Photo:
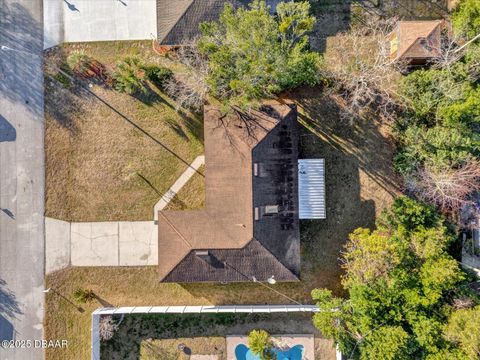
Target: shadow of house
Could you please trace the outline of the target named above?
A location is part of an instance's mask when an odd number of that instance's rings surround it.
[[[0,142],[12,142],[16,140],[16,131],[14,127],[1,115],[0,116]]]

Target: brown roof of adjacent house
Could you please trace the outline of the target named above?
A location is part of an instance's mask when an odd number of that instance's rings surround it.
[[[434,20],[432,21],[399,21],[395,30],[390,34],[391,48],[391,56],[392,60],[403,58],[406,59],[414,59],[418,58],[425,59],[439,57],[441,54],[441,32],[444,25],[444,20]]]
[[[258,280],[265,280],[274,275],[278,281],[297,281],[300,268],[298,204],[298,154],[296,109],[294,105],[272,103],[264,106],[262,111],[253,111],[248,118],[234,115],[224,117],[218,108],[207,106],[204,113],[205,171],[206,200],[204,209],[191,211],[160,211],[158,218],[159,242],[159,273],[161,281],[171,282],[220,281],[250,281],[254,275]],[[265,214],[267,206],[272,206],[273,214]]]
[[[235,7],[246,5],[251,1],[248,0],[157,0],[157,38],[160,44],[165,45],[177,45],[185,43],[199,35],[199,26],[201,22],[217,20],[224,8],[226,2],[230,3]]]
[[[199,26],[201,22],[217,20],[224,9],[225,3],[229,3],[235,8],[242,6],[247,6],[252,0],[157,0],[157,39],[161,45],[179,45],[187,43],[192,39],[199,35]],[[275,11],[276,7],[280,0],[266,0],[272,11]]]

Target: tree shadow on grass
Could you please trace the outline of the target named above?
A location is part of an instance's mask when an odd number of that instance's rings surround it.
[[[193,136],[203,142],[203,125],[200,119],[201,114],[195,114],[190,111],[187,111],[181,108],[176,107],[172,104],[173,100],[169,99],[165,96],[160,88],[155,85],[147,83],[146,87],[146,91],[132,94],[132,97],[148,106],[154,107],[158,109],[157,106],[166,107],[176,112],[182,118],[182,123],[189,131]],[[170,128],[182,138],[189,142],[189,138],[180,124],[172,119],[167,118],[166,121]]]

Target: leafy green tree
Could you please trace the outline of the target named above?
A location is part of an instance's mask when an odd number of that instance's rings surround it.
[[[446,126],[454,127],[460,124],[465,124],[469,126],[478,126],[480,123],[480,89],[473,89],[465,93],[466,94],[465,98],[461,101],[454,102],[449,104],[441,104],[437,110],[437,115]]]
[[[321,61],[320,55],[309,50],[307,33],[313,29],[315,18],[309,15],[310,6],[308,2],[291,2],[277,4],[277,16],[272,16],[265,1],[254,0],[248,9],[244,8],[235,9],[227,3],[219,21],[201,24],[202,37],[198,41],[199,50],[208,57],[208,69],[207,82],[212,94],[226,104],[244,108],[254,105],[262,99],[271,97],[283,90],[304,84],[315,85],[318,80],[318,68]]]
[[[441,126],[428,127],[412,125],[408,128],[401,137],[401,149],[395,157],[395,166],[398,171],[404,175],[408,175],[419,168],[424,166],[437,171],[445,171],[459,166],[474,158],[478,152],[479,146],[478,140],[474,139],[474,134],[469,130],[465,128],[457,128]]]
[[[361,347],[361,359],[372,359],[397,360],[406,360],[411,358],[408,356],[409,336],[403,328],[399,326],[384,326],[376,329],[366,336],[364,342]]]
[[[445,334],[446,338],[455,343],[458,343],[460,347],[470,360],[478,359],[480,356],[480,306],[475,307],[470,309],[462,309],[454,312],[450,318],[447,326],[445,330]]]
[[[467,75],[465,72],[464,64],[458,64],[450,71],[439,69],[432,69],[415,71],[402,79],[400,85],[400,92],[408,107],[413,111],[413,115],[421,122],[431,124],[435,122],[438,107],[464,101],[472,89],[472,85],[467,80]]]
[[[452,16],[452,21],[455,29],[461,33],[471,38],[480,33],[480,1],[476,0],[461,0],[460,4]]]
[[[345,275],[341,282],[349,295],[348,299],[334,297],[330,291],[325,289],[316,289],[311,294],[320,310],[314,315],[314,325],[326,336],[334,339],[343,353],[355,359],[442,359],[462,358],[466,351],[443,335],[443,330],[453,309],[452,296],[465,281],[465,276],[454,259],[446,252],[454,237],[450,230],[444,225],[443,220],[430,206],[402,197],[396,199],[389,211],[384,212],[377,222],[377,230],[358,229],[352,234],[343,254]]]

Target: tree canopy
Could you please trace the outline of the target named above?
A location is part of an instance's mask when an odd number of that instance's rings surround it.
[[[452,16],[452,21],[455,29],[461,33],[469,37],[473,37],[480,33],[480,1],[476,0],[462,0],[456,10]]]
[[[318,80],[318,69],[321,59],[320,55],[309,50],[308,34],[313,28],[316,19],[309,14],[310,6],[308,2],[295,2],[279,3],[276,9],[278,14],[272,15],[265,1],[254,0],[248,8],[235,9],[227,2],[218,22],[201,23],[201,37],[198,43],[199,50],[208,57],[208,70],[207,81],[212,95],[229,105],[235,105],[243,108],[254,105],[262,98],[268,98],[284,90],[304,84],[315,85]]]
[[[453,214],[470,202],[470,195],[480,189],[480,163],[478,159],[480,144],[478,134],[478,127],[480,123],[480,91],[479,82],[480,46],[471,44],[460,59],[439,68],[435,67],[412,72],[401,80],[400,92],[407,105],[408,109],[398,123],[399,150],[395,158],[395,167],[405,178],[406,187],[418,198],[437,205],[443,212]]]
[[[460,269],[455,259],[450,256],[447,251],[453,240],[452,232],[448,229],[443,220],[432,207],[405,197],[398,197],[389,211],[384,212],[377,222],[377,229],[373,231],[360,228],[353,232],[343,254],[345,274],[342,283],[349,295],[348,299],[335,298],[328,289],[316,289],[311,293],[320,310],[314,316],[314,323],[324,335],[334,339],[343,353],[356,359],[455,359],[473,359],[460,341],[444,334],[449,318],[455,325],[455,299],[466,294],[476,300],[466,286],[466,275]],[[466,338],[464,343],[470,343],[472,339]]]

